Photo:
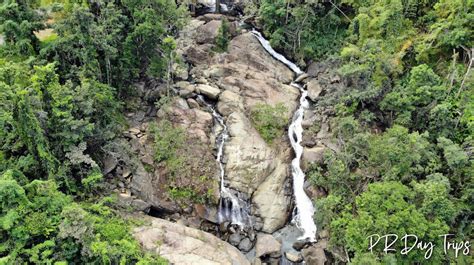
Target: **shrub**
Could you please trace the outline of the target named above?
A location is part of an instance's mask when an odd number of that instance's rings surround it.
[[[264,140],[268,143],[272,143],[275,138],[281,136],[283,129],[286,125],[287,122],[286,117],[287,108],[281,103],[276,104],[278,105],[273,106],[265,104],[257,104],[251,113],[251,120],[253,124]]]

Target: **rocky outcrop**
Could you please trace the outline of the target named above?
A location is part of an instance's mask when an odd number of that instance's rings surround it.
[[[144,249],[155,253],[167,259],[171,264],[190,265],[196,264],[243,265],[251,264],[240,251],[231,245],[208,233],[164,220],[156,218],[148,218],[149,224],[134,229],[133,234],[136,240],[142,245]]]
[[[270,233],[283,226],[288,219],[290,196],[288,189],[289,164],[291,150],[284,131],[281,139],[276,140],[274,144],[270,145],[264,141],[252,124],[250,117],[251,112],[261,104],[275,105],[281,103],[286,107],[286,117],[289,121],[296,107],[299,90],[289,85],[294,77],[293,72],[284,65],[270,56],[252,34],[244,32],[231,40],[227,53],[215,53],[211,52],[218,22],[213,18],[202,19],[208,23],[202,24],[191,22],[200,33],[184,40],[178,40],[181,53],[186,60],[193,65],[190,76],[199,84],[195,86],[195,92],[217,101],[217,110],[225,117],[230,137],[226,143],[224,151],[226,178],[227,185],[231,188],[243,193],[250,198],[253,206],[253,214],[260,217],[263,222],[262,231]],[[184,94],[191,93],[179,91]]]

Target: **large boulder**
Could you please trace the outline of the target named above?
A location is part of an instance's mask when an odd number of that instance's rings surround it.
[[[219,20],[212,20],[199,27],[197,30],[199,33],[196,38],[197,43],[200,44],[209,43],[213,43],[217,35],[222,22]]]
[[[256,248],[256,256],[257,258],[269,255],[270,256],[279,256],[281,251],[281,243],[276,240],[272,235],[261,233],[257,235],[257,240],[255,248]]]
[[[150,223],[146,225],[134,229],[133,234],[145,250],[153,252],[165,258],[172,264],[188,265],[197,264],[209,264],[250,265],[250,263],[238,249],[211,234],[195,229],[161,219],[155,218],[147,218]]]
[[[218,97],[218,96],[221,92],[219,88],[204,84],[200,84],[196,86],[196,91],[201,94],[212,99],[217,99]]]
[[[302,160],[303,168],[306,169],[312,164],[317,164],[323,162],[324,154],[327,149],[325,146],[319,145],[321,146],[316,146],[309,148],[304,146]]]
[[[302,255],[306,264],[311,265],[323,265],[326,263],[327,259],[326,255],[324,250],[327,248],[327,239],[322,239],[315,244],[309,247],[302,250]]]
[[[316,101],[319,96],[323,90],[323,89],[318,80],[316,79],[312,79],[307,83],[306,87],[308,92],[308,96],[312,101]]]

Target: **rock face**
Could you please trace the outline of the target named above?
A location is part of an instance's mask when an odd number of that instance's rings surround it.
[[[165,258],[172,264],[188,265],[199,264],[209,264],[250,265],[249,261],[236,248],[214,236],[208,233],[195,229],[187,227],[161,219],[155,218],[149,218],[151,224],[134,229],[133,235],[146,250],[154,252]]]
[[[275,105],[281,103],[287,108],[285,115],[289,121],[297,105],[299,90],[289,85],[294,77],[293,72],[284,65],[270,56],[252,34],[246,33],[238,35],[230,41],[228,51],[224,53],[211,53],[219,23],[212,19],[204,19],[208,23],[200,24],[194,21],[195,29],[199,34],[195,35],[189,34],[190,38],[177,42],[185,59],[194,66],[191,71],[191,77],[201,84],[196,85],[196,92],[202,94],[208,99],[217,100],[217,109],[226,120],[230,136],[226,143],[224,151],[226,182],[230,188],[245,194],[250,199],[253,206],[252,214],[260,217],[263,221],[262,231],[271,233],[280,228],[287,222],[291,192],[285,189],[289,180],[289,163],[291,155],[291,149],[286,136],[286,132],[282,131],[282,137],[278,139],[271,145],[265,142],[254,127],[250,118],[251,112],[261,104]]]

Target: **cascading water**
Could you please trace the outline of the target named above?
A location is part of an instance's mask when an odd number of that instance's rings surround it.
[[[303,148],[301,145],[303,131],[302,124],[304,113],[304,109],[308,107],[307,92],[302,86],[296,83],[292,83],[291,85],[299,89],[301,94],[299,107],[294,114],[288,130],[288,135],[290,139],[291,145],[295,153],[295,157],[292,161],[291,166],[293,181],[293,192],[295,200],[295,209],[293,219],[293,221],[303,234],[300,238],[312,242],[316,241],[316,233],[317,229],[313,219],[313,217],[315,210],[311,201],[304,190],[305,175],[301,168],[300,164]],[[286,65],[299,76],[304,72],[296,65],[274,50],[266,39],[257,30],[252,30],[252,34],[257,38],[265,50],[275,58]]]
[[[216,160],[219,164],[220,170],[220,198],[218,212],[218,222],[221,223],[228,221],[241,227],[245,225],[249,220],[249,210],[248,203],[238,197],[238,193],[236,196],[224,185],[225,171],[223,160],[224,145],[229,136],[227,127],[222,116],[218,113],[212,105],[206,102],[204,98],[200,95],[197,96],[198,101],[205,105],[210,110],[213,117],[222,128],[222,130],[217,137],[216,141],[217,147],[217,153]]]

